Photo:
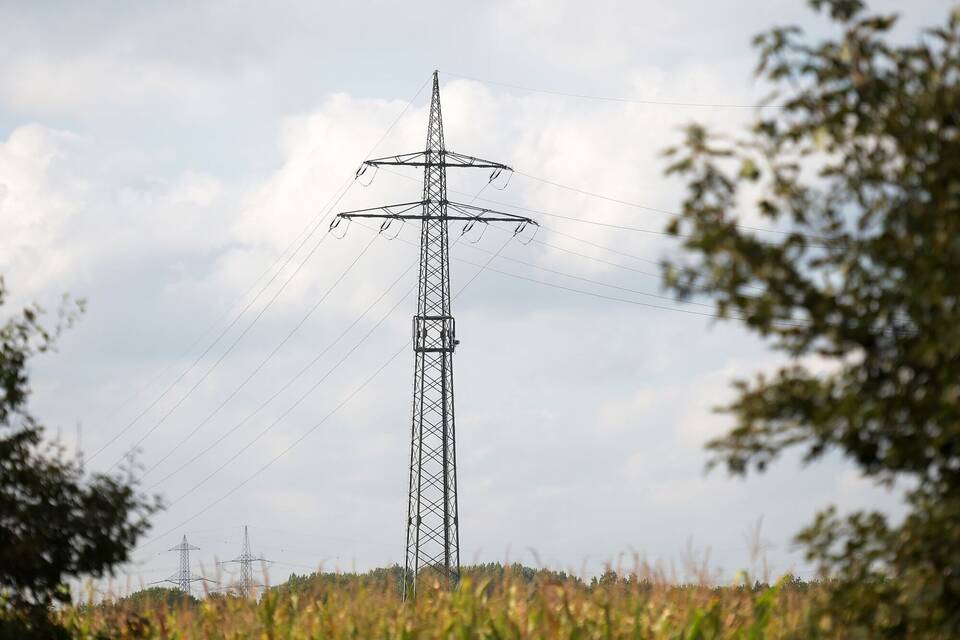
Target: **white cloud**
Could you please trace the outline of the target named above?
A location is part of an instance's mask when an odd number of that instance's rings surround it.
[[[163,257],[169,260],[169,269],[177,270],[177,253],[215,250],[225,242],[222,234],[230,196],[220,179],[188,170],[171,183],[137,184],[116,173],[114,165],[101,157],[108,151],[91,138],[35,124],[17,127],[0,146],[0,169],[4,196],[0,204],[0,217],[5,223],[4,251],[0,252],[0,266],[7,274],[17,300],[50,296],[54,289],[87,288],[102,272],[126,260],[146,260]]]

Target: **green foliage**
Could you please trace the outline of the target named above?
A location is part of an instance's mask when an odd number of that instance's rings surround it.
[[[307,575],[292,574],[284,584],[273,588],[273,590],[295,595],[305,593],[326,591],[330,589],[371,589],[382,591],[399,588],[402,572],[402,568],[396,565],[386,568],[378,568],[362,574],[318,571]]]
[[[529,584],[536,583],[581,583],[580,579],[565,572],[541,568],[537,569],[517,563],[506,565],[498,563],[487,563],[467,566],[462,569],[463,578],[469,579],[475,584],[489,583],[494,584],[499,584],[507,580]]]
[[[126,597],[119,600],[117,604],[121,606],[128,606],[140,610],[155,608],[162,605],[170,608],[193,605],[199,602],[195,597],[176,588],[155,586],[137,591]],[[224,597],[218,594],[212,594],[208,597]]]
[[[44,442],[43,429],[25,409],[29,393],[27,365],[31,357],[50,351],[59,332],[73,322],[83,305],[65,305],[54,331],[47,331],[39,322],[42,310],[33,305],[0,324],[0,637],[53,637],[57,630],[45,628],[49,606],[70,601],[64,582],[69,578],[82,575],[98,576],[128,558],[128,553],[147,526],[146,517],[155,507],[136,494],[133,486],[122,478],[99,474],[87,477],[78,463],[64,457],[62,449]],[[5,287],[0,277],[0,306],[4,303]]]
[[[292,574],[284,584],[272,589],[284,594],[296,594],[325,592],[334,589],[353,591],[370,590],[381,592],[392,590],[399,592],[402,583],[403,569],[399,564],[384,568],[377,568],[363,574],[336,572],[324,572],[320,571],[307,575]],[[545,569],[536,569],[516,563],[505,565],[498,563],[486,563],[462,567],[462,579],[468,580],[477,585],[489,585],[490,590],[495,585],[508,580],[526,584],[539,583],[569,583],[580,584],[580,579],[564,573]]]
[[[733,431],[708,445],[718,462],[737,474],[763,469],[788,447],[801,447],[808,462],[838,450],[875,481],[903,488],[910,515],[894,525],[880,513],[855,513],[843,518],[828,509],[798,537],[810,557],[834,578],[817,628],[846,637],[960,637],[960,278],[960,9],[954,9],[942,27],[928,29],[916,44],[894,46],[889,35],[897,17],[869,15],[860,0],[814,0],[813,7],[827,12],[838,30],[835,38],[811,44],[796,27],[776,28],[755,38],[760,55],[759,74],[777,87],[779,107],[766,110],[743,140],[720,139],[696,125],[688,127],[683,146],[666,151],[672,162],[667,172],[684,177],[689,187],[682,214],[668,229],[685,237],[688,261],[664,265],[668,284],[680,298],[705,294],[715,299],[719,316],[737,318],[791,358],[776,374],[735,383],[740,397],[724,410],[737,420]],[[774,238],[738,224],[737,209],[743,202],[766,222],[790,232]]]

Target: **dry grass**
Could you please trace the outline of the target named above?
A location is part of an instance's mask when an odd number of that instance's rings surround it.
[[[772,586],[755,587],[737,586],[676,585],[632,577],[591,587],[575,580],[560,580],[540,575],[531,580],[509,571],[501,578],[466,577],[456,592],[428,589],[413,603],[402,603],[393,585],[355,579],[319,581],[297,591],[283,588],[268,590],[258,602],[236,597],[210,597],[198,602],[171,606],[158,602],[129,602],[71,608],[60,613],[63,622],[76,638],[218,638],[361,639],[464,638],[646,638],[653,639],[766,638],[810,637],[818,634],[809,627],[809,608],[818,587],[784,579]]]

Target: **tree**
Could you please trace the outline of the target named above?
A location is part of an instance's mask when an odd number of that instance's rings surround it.
[[[199,600],[190,594],[184,592],[177,588],[153,586],[135,592],[117,601],[114,605],[120,608],[128,608],[138,611],[146,611],[160,606],[171,608],[198,604]],[[211,594],[207,597],[223,597],[222,594]]]
[[[682,213],[667,229],[684,237],[684,258],[664,263],[667,286],[681,299],[703,294],[715,299],[718,316],[738,319],[790,359],[777,373],[734,382],[738,398],[723,409],[736,420],[731,432],[708,444],[712,461],[737,474],[763,470],[787,448],[799,448],[808,462],[835,450],[856,464],[866,476],[902,491],[909,515],[897,524],[878,512],[856,512],[843,517],[828,507],[797,538],[830,579],[829,594],[818,611],[820,629],[848,637],[960,637],[960,165],[960,9],[954,9],[943,27],[928,29],[912,44],[892,45],[896,16],[870,15],[861,0],[811,0],[815,10],[827,13],[838,32],[832,39],[811,43],[797,27],[774,28],[754,39],[759,51],[758,75],[775,86],[777,106],[759,112],[754,125],[740,138],[721,138],[696,125],[686,128],[685,143],[667,151],[670,174],[681,176],[688,186]],[[787,235],[773,236],[738,224],[737,208],[741,203]]]
[[[51,604],[69,602],[70,596],[65,581],[81,575],[101,576],[113,566],[127,560],[132,547],[148,527],[147,517],[158,505],[138,494],[132,480],[101,474],[87,476],[79,463],[64,457],[62,447],[44,440],[44,429],[26,410],[29,394],[28,359],[51,350],[61,331],[71,325],[83,308],[82,303],[64,302],[56,328],[47,331],[40,323],[42,309],[31,306],[0,324],[0,637],[53,637],[57,632],[47,616]],[[5,301],[6,288],[0,276],[0,307]]]
[[[621,581],[619,576],[612,568],[607,567],[599,578],[595,577],[591,581],[591,588],[604,587],[616,587]]]

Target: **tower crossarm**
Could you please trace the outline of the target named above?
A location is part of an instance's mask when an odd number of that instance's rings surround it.
[[[147,583],[147,585],[168,584],[173,584],[178,585],[182,584],[184,577],[174,574],[168,578]],[[217,583],[216,580],[192,573],[184,578],[191,583],[194,582],[204,582]]]
[[[224,565],[236,563],[251,562],[256,562],[273,563],[273,561],[262,557],[245,556],[241,556],[231,560],[220,561],[219,564]]]
[[[334,224],[340,219],[367,218],[413,219],[419,219],[423,217],[422,213],[413,214],[411,212],[424,209],[425,201],[419,201],[354,210],[338,213],[334,220]]]
[[[449,201],[444,201],[438,204],[445,205],[447,211],[442,216],[432,215],[423,211],[432,211],[430,205],[436,203],[430,200],[417,202],[396,204],[342,212],[337,214],[336,219],[372,218],[406,220],[440,219],[453,221],[494,222],[503,222],[538,225],[536,221],[531,218],[485,208]]]
[[[456,216],[448,216],[448,219],[459,220],[472,220],[478,222],[509,222],[539,226],[537,222],[531,218],[527,217],[463,203],[452,202],[448,202],[447,207],[460,214]]]
[[[273,560],[267,560],[266,558],[256,557],[250,555],[241,555],[231,560],[221,560],[220,563],[221,565],[230,564],[241,564],[245,562],[260,562],[273,563]]]
[[[513,171],[508,165],[443,149],[428,150],[403,154],[368,160],[362,164],[369,166],[406,166],[417,167],[432,166],[454,168],[480,168]]]

